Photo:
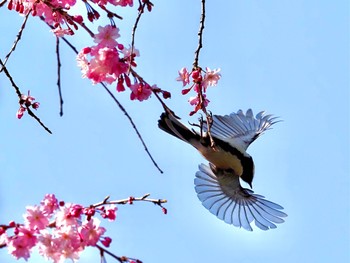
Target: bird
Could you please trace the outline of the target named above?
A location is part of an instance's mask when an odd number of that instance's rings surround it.
[[[203,206],[220,219],[227,223],[253,232],[252,223],[254,222],[255,226],[263,230],[273,229],[277,227],[276,225],[284,222],[283,218],[288,215],[282,211],[283,207],[273,202],[266,200],[264,196],[256,194],[250,189],[241,186],[241,180],[245,182],[252,188],[252,184],[254,176],[254,164],[253,159],[246,151],[249,145],[259,137],[267,130],[271,129],[271,126],[280,121],[278,118],[261,111],[254,116],[253,112],[250,108],[244,113],[241,109],[228,115],[209,115],[209,121],[201,121],[199,125],[193,125],[201,127],[199,132],[192,128],[189,128],[181,122],[179,117],[172,111],[168,108],[164,107],[165,111],[162,113],[158,122],[158,127],[167,133],[193,146],[210,164],[199,164],[199,171],[196,172],[194,182],[197,195]]]

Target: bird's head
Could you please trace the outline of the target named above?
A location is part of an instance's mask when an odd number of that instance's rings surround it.
[[[252,188],[252,183],[254,175],[254,163],[252,157],[248,155],[249,156],[244,156],[241,161],[243,168],[243,172],[240,178],[245,182],[248,183],[251,188]]]

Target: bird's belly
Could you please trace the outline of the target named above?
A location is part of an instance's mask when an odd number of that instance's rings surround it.
[[[213,164],[218,168],[223,169],[232,169],[235,173],[236,175],[241,176],[243,172],[243,168],[240,159],[230,153],[223,151],[211,149],[200,153],[207,159],[207,160]]]

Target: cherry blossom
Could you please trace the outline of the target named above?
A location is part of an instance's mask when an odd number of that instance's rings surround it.
[[[87,221],[84,222],[79,228],[80,237],[81,237],[83,241],[86,246],[95,246],[98,241],[100,240],[101,236],[105,233],[106,229],[102,227],[99,226],[101,221],[96,218],[92,218],[91,220]]]
[[[152,93],[152,91],[151,87],[147,84],[140,83],[136,83],[132,85],[131,86],[130,88],[132,92],[130,95],[130,99],[133,100],[138,99],[136,100],[142,101],[148,99]]]
[[[187,72],[187,68],[183,67],[184,68],[180,69],[179,73],[179,77],[176,78],[177,81],[182,81],[183,85],[184,86],[188,85],[190,83],[189,78],[190,75],[188,71]]]
[[[46,227],[49,223],[49,219],[47,215],[43,209],[42,211],[42,208],[38,206],[29,206],[28,205],[26,214],[24,214],[25,221],[25,225],[29,227],[29,229],[34,230],[38,230],[45,229]]]
[[[192,115],[202,109],[206,114],[206,109],[205,109],[208,105],[210,101],[206,97],[207,86],[216,86],[221,76],[219,73],[221,69],[216,69],[212,70],[207,67],[203,77],[202,68],[195,68],[189,73],[185,67],[179,71],[179,76],[176,80],[184,82],[183,83],[184,90],[183,88],[181,92],[184,95],[188,94],[192,90],[197,94],[189,98],[189,103],[194,106],[195,106],[194,110],[189,113]],[[187,85],[191,83],[190,78],[192,79],[192,83],[189,87],[185,87]]]
[[[16,115],[17,118],[20,119],[23,117],[24,113],[27,109],[27,108],[31,107],[36,110],[37,109],[39,108],[40,104],[39,102],[34,102],[35,100],[35,98],[30,95],[30,91],[28,91],[28,95],[23,94],[22,93],[19,101],[20,107],[17,112]]]
[[[111,47],[116,47],[118,43],[116,40],[116,39],[120,37],[119,33],[119,29],[110,25],[108,25],[104,27],[100,26],[98,28],[99,33],[94,35],[94,41],[96,44],[97,42],[99,46],[104,47],[108,47],[113,48]]]
[[[124,7],[128,5],[131,7],[133,6],[133,0],[115,0],[116,5],[122,6]]]
[[[221,77],[221,74],[219,74],[220,70],[220,69],[209,70],[211,69],[207,67],[206,70],[206,72],[204,76],[203,83],[204,90],[206,91],[206,88],[209,86],[216,86],[218,82]]]

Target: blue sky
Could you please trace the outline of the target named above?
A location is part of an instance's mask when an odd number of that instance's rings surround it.
[[[26,205],[39,203],[46,193],[55,193],[59,199],[87,205],[102,200],[107,194],[116,199],[152,193],[152,197],[168,199],[168,215],[163,215],[159,208],[147,203],[119,207],[117,222],[104,224],[113,240],[111,251],[154,263],[169,262],[350,262],[349,125],[349,5],[347,1],[281,1],[208,1],[204,43],[199,64],[204,67],[221,68],[222,77],[218,86],[208,90],[209,108],[214,114],[227,114],[238,110],[251,108],[256,112],[263,110],[281,117],[282,121],[251,145],[248,151],[254,158],[256,169],[254,191],[283,206],[288,216],[285,223],[274,230],[248,232],[224,223],[208,212],[197,199],[193,183],[194,175],[203,159],[195,150],[159,130],[156,123],[163,109],[154,98],[142,103],[130,101],[128,93],[116,94],[135,122],[155,159],[165,173],[161,175],[149,160],[127,119],[101,87],[81,78],[72,51],[62,45],[62,84],[64,99],[64,116],[60,118],[56,84],[55,39],[45,26],[36,19],[30,19],[22,40],[8,63],[8,68],[23,91],[30,89],[41,105],[38,114],[54,133],[49,135],[32,119],[26,116],[19,120],[14,117],[18,107],[16,94],[4,75],[0,75],[0,168],[0,222],[20,221]],[[180,95],[181,87],[175,80],[178,70],[184,66],[191,67],[197,42],[200,1],[154,1],[154,11],[143,16],[137,32],[136,45],[141,51],[138,71],[147,81],[172,92],[174,98],[167,104],[185,121],[196,121],[196,117],[189,117],[190,107],[185,96]],[[0,11],[0,57],[3,58],[11,46],[23,18],[3,7]],[[131,26],[135,18],[134,10],[126,10],[121,27],[122,42],[129,42]],[[84,31],[71,41],[79,48],[93,44]],[[82,254],[81,262],[98,262],[98,253],[92,248]],[[0,252],[0,262],[16,262],[3,248]],[[33,255],[32,262],[45,262],[39,256]]]

